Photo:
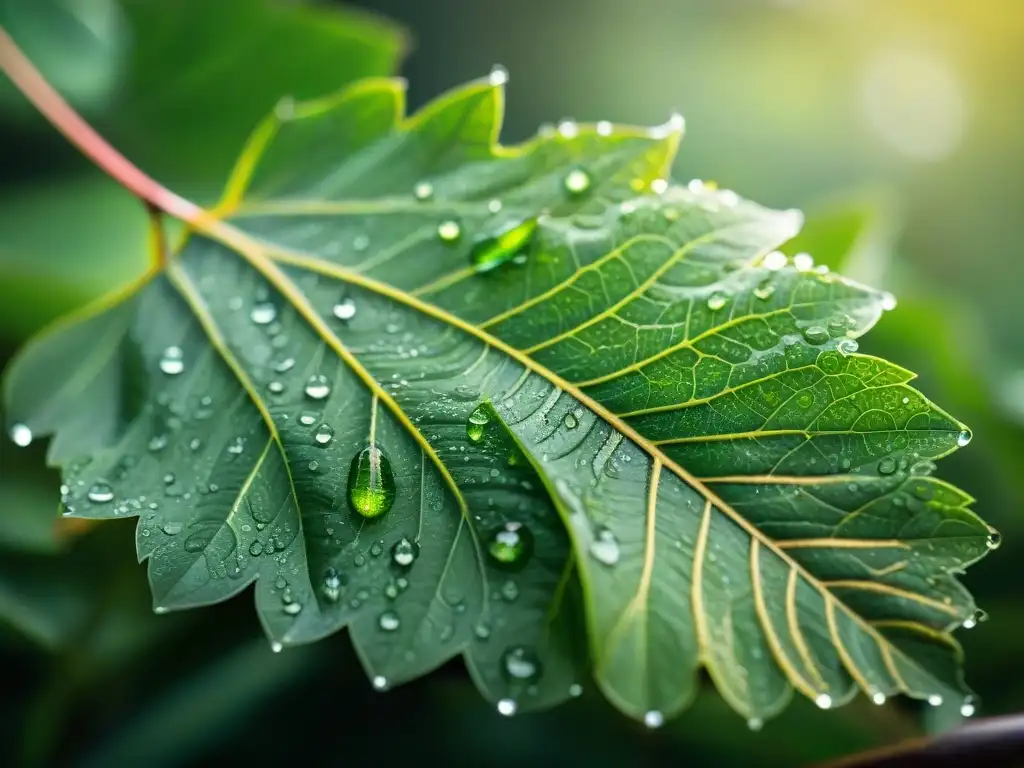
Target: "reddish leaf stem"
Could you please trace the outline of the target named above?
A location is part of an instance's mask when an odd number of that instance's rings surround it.
[[[0,25],[0,67],[33,105],[73,144],[107,174],[144,202],[183,221],[198,225],[210,216],[203,209],[168,190],[135,166],[93,129],[60,95],[47,81],[20,49],[4,28]]]

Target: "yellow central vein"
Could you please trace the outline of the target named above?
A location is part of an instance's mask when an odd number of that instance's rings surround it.
[[[823,582],[823,586],[835,589],[843,589],[860,590],[884,594],[918,603],[955,617],[960,616],[961,611],[955,606],[946,604],[940,601],[932,599],[918,593],[877,582],[862,580],[849,579]]]
[[[416,298],[385,283],[334,264],[323,262],[303,254],[280,249],[265,254],[265,247],[229,225],[219,221],[205,224],[204,230],[206,234],[236,250],[275,282],[279,282],[292,293],[298,293],[297,289],[273,262],[278,261],[339,279],[382,295],[453,327],[500,351],[576,399],[660,462],[707,499],[709,508],[713,504],[744,530],[795,570],[827,600],[835,600],[860,627],[882,645],[891,645],[885,637],[854,611],[828,591],[824,585],[750,522],[694,476],[607,408],[521,351],[441,308]],[[454,486],[453,481],[434,451],[387,394],[383,392],[381,397],[426,448],[447,481]],[[326,326],[299,293],[304,310],[316,318],[318,327]],[[372,380],[360,366],[358,370]]]
[[[885,540],[829,538],[809,538],[807,539],[800,539],[782,540],[777,542],[778,547],[782,549],[814,548],[861,549],[890,548],[911,549],[910,545],[902,541],[896,540]]]

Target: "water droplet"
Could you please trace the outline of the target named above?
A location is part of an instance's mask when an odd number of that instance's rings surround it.
[[[459,223],[453,220],[447,220],[442,222],[438,225],[437,232],[439,237],[443,242],[451,244],[457,242],[462,233]]]
[[[896,471],[897,467],[897,463],[895,459],[891,457],[885,457],[878,463],[878,472],[883,475],[889,475]]]
[[[668,181],[663,178],[658,178],[651,181],[650,186],[651,191],[655,194],[660,195],[664,194],[668,188]]]
[[[856,352],[859,348],[858,342],[852,339],[843,339],[838,342],[836,349],[843,357],[848,356]]]
[[[884,311],[892,311],[897,305],[897,299],[891,292],[884,292],[881,296],[881,306]]]
[[[563,423],[567,429],[575,429],[579,426],[579,421],[575,414],[571,412],[569,412],[564,415]]]
[[[9,434],[12,441],[19,447],[26,447],[30,445],[33,439],[33,434],[30,428],[24,424],[19,423],[12,426]]]
[[[390,632],[398,630],[400,626],[400,620],[398,614],[392,611],[386,611],[380,615],[378,622],[379,627],[383,630]]]
[[[472,442],[477,442],[482,438],[485,426],[490,422],[490,416],[487,410],[482,406],[478,406],[470,415],[467,424],[467,435]]]
[[[602,528],[590,545],[589,551],[598,561],[605,565],[612,566],[618,562],[620,555],[620,550],[618,542],[613,533],[606,528]]]
[[[303,412],[299,417],[299,422],[303,425],[310,426],[316,422],[319,418],[319,414],[314,412]]]
[[[761,718],[752,717],[747,720],[747,725],[748,729],[754,732],[757,732],[761,730],[764,724]]]
[[[767,299],[775,292],[775,287],[771,282],[766,280],[758,285],[753,292],[756,298],[763,300]]]
[[[274,321],[277,315],[277,310],[274,304],[270,302],[261,302],[254,305],[250,313],[250,317],[253,322],[259,325],[267,325]]]
[[[387,686],[387,680],[384,676],[380,675],[373,676],[372,684],[375,690],[384,690]]]
[[[1001,543],[1002,537],[1000,533],[991,529],[987,539],[987,547],[992,550],[993,550],[999,547]]]
[[[170,485],[174,483],[176,479],[174,474],[170,473],[166,473],[163,478],[164,485]]]
[[[531,648],[524,646],[514,646],[506,649],[502,657],[502,667],[505,674],[511,681],[526,682],[535,682],[540,678],[542,671],[542,664],[536,652]]]
[[[967,696],[962,703],[960,710],[961,716],[966,718],[974,715],[976,711],[975,700],[973,696]]]
[[[819,708],[823,709],[827,709],[831,708],[832,704],[832,700],[831,695],[824,693],[818,695],[815,699],[815,703]]]
[[[515,714],[517,710],[517,706],[515,701],[509,698],[505,698],[498,701],[497,706],[497,711],[504,716],[511,716]]]
[[[290,370],[295,364],[295,358],[289,357],[282,360],[276,364],[274,370],[280,373],[284,373]]]
[[[504,599],[509,602],[513,602],[518,599],[520,592],[518,585],[515,581],[509,579],[503,583],[501,590],[501,594]]]
[[[294,616],[301,612],[302,607],[301,603],[295,602],[287,602],[283,607],[283,611],[288,615]]]
[[[575,698],[580,696],[583,692],[583,686],[577,683],[574,683],[569,686],[568,692],[570,696]]]
[[[720,293],[714,293],[707,299],[707,306],[710,311],[718,311],[725,307],[728,302],[728,297]]]
[[[518,224],[512,225],[495,235],[484,238],[475,243],[469,255],[471,264],[476,271],[482,273],[497,268],[514,257],[527,246],[534,235],[537,228],[537,219],[529,219]]]
[[[189,448],[193,451],[197,451],[201,448],[202,444],[201,438],[192,438],[189,443]]]
[[[314,438],[317,443],[321,445],[325,445],[330,442],[334,434],[334,430],[330,425],[323,423],[315,430]]]
[[[762,266],[767,269],[773,271],[777,271],[786,266],[788,260],[786,255],[780,251],[772,251],[765,255],[762,261]]]
[[[969,444],[973,436],[970,430],[965,429],[960,431],[957,437],[957,444],[959,447],[963,447]]]
[[[650,710],[645,713],[644,718],[644,725],[649,728],[652,729],[660,728],[664,723],[664,717],[663,713],[657,710]]]
[[[273,641],[271,644],[271,649],[273,653],[280,653],[283,649],[283,645],[277,641]]]
[[[415,542],[403,537],[392,546],[392,559],[395,564],[403,568],[408,568],[413,564],[418,556],[419,550],[418,546]]]
[[[250,545],[248,549],[251,556],[256,557],[260,556],[263,552],[263,544],[258,540],[254,540]]]
[[[421,181],[414,186],[414,195],[417,200],[424,201],[428,200],[434,195],[434,189],[431,183],[426,181]]]
[[[488,211],[491,213],[496,213],[500,212],[503,206],[501,200],[494,198],[488,202]]]
[[[114,493],[112,487],[103,481],[99,481],[90,488],[87,494],[89,501],[96,503],[106,503],[111,501],[114,497]]]
[[[182,531],[183,527],[182,523],[178,522],[169,522],[163,525],[162,530],[164,534],[171,536],[177,535]]]
[[[573,169],[565,177],[563,183],[565,190],[571,195],[575,196],[584,194],[590,188],[591,182],[590,176],[584,169]]]
[[[518,522],[507,522],[493,534],[488,547],[488,552],[496,564],[508,568],[518,568],[525,564],[529,557],[533,547],[533,536],[529,529]]]
[[[314,472],[318,470],[320,464],[315,460],[311,460],[307,465],[309,470]]]
[[[148,449],[151,451],[156,452],[164,449],[168,443],[168,439],[167,435],[160,434],[162,435],[156,435],[151,438],[148,443]]]
[[[929,695],[927,700],[930,705],[935,707],[940,706],[943,702],[943,697],[937,694]]]
[[[557,126],[557,132],[562,138],[569,139],[575,138],[578,134],[579,130],[578,125],[573,119],[562,119]]]
[[[886,698],[885,694],[879,691],[875,691],[871,696],[872,702],[876,705],[882,705],[886,702]]]
[[[371,445],[361,451],[353,458],[348,480],[348,499],[353,509],[363,517],[373,518],[386,514],[392,506],[396,492],[394,477],[390,462],[377,447]]]
[[[283,383],[275,380],[276,381],[271,381],[268,385],[268,390],[273,394],[279,394],[283,393],[285,388]]]
[[[314,374],[309,379],[305,387],[305,392],[307,396],[315,400],[320,400],[326,398],[330,393],[331,389],[327,379],[323,374]]]
[[[351,298],[346,298],[333,306],[332,313],[337,319],[345,321],[352,319],[356,313],[356,306],[354,302]]]
[[[794,266],[798,271],[805,272],[811,271],[814,267],[814,261],[810,254],[802,252],[794,255],[793,258],[793,262]]]
[[[830,336],[826,328],[822,326],[815,325],[804,329],[803,334],[804,338],[810,343],[816,345],[821,344],[829,340]]]
[[[357,252],[364,252],[369,247],[370,243],[369,237],[365,235],[359,235],[353,238],[352,245],[353,249]]]
[[[159,362],[159,367],[162,372],[168,375],[176,375],[182,373],[184,369],[183,350],[177,346],[169,346],[164,351]]]

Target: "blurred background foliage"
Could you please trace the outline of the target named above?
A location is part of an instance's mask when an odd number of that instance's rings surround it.
[[[408,78],[410,108],[500,62],[511,70],[504,141],[516,142],[559,117],[654,124],[680,109],[690,126],[674,171],[677,179],[708,178],[768,205],[805,209],[808,228],[787,250],[806,250],[833,268],[896,293],[900,301],[861,346],[919,373],[921,389],[974,428],[972,445],[943,462],[942,474],[977,497],[977,510],[1005,534],[1002,550],[972,569],[965,581],[992,618],[961,634],[970,682],[982,696],[984,715],[1024,710],[1024,608],[1020,561],[1024,550],[1024,261],[1018,255],[1024,236],[1024,88],[1024,9],[1019,0],[502,0],[369,0],[353,6],[253,0],[0,0],[0,22],[68,100],[141,167],[181,194],[211,201],[249,130],[283,96],[318,96],[362,76],[400,72]],[[0,654],[7,684],[0,704],[5,752],[12,764],[171,766],[222,761],[298,761],[320,765],[461,758],[487,765],[583,763],[591,765],[804,765],[959,723],[958,711],[892,702],[880,708],[859,703],[827,714],[802,701],[754,735],[709,686],[690,713],[652,733],[616,715],[594,690],[552,713],[505,720],[478,699],[459,664],[385,695],[373,693],[343,635],[277,656],[270,653],[247,599],[184,614],[155,616],[126,522],[84,528],[55,521],[59,480],[44,464],[44,445],[21,449],[3,440],[0,486]],[[145,265],[145,217],[140,204],[92,168],[1,79],[0,104],[0,365],[41,325],[135,276]]]

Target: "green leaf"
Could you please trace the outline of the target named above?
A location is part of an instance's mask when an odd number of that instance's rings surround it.
[[[501,72],[404,116],[399,83],[367,80],[334,97],[279,111],[255,132],[216,211],[225,219],[192,234],[163,271],[28,345],[6,377],[11,414],[35,435],[55,434],[49,459],[64,470],[66,513],[93,518],[139,517],[137,540],[159,610],[223,601],[255,581],[257,610],[275,647],[314,640],[347,625],[367,671],[381,687],[415,678],[461,652],[481,690],[504,712],[552,704],[574,693],[583,659],[573,649],[578,584],[595,679],[615,706],[654,727],[692,701],[702,664],[732,707],[756,725],[783,709],[794,688],[826,707],[846,702],[859,687],[876,700],[898,693],[934,701],[965,696],[952,629],[975,614],[973,601],[954,576],[996,543],[964,493],[932,477],[933,462],[970,440],[967,429],[908,385],[913,375],[883,360],[857,354],[855,342],[883,313],[885,295],[775,251],[798,232],[800,214],[766,210],[727,191],[672,187],[662,180],[680,138],[680,123],[649,130],[565,124],[518,148],[495,147],[502,105]]]

